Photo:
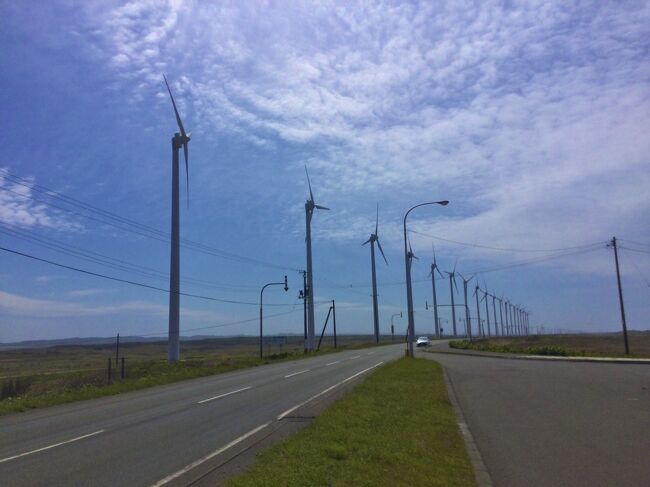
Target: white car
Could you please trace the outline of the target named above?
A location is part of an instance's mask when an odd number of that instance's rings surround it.
[[[417,347],[421,347],[423,346],[425,347],[430,345],[430,343],[428,337],[424,336],[418,337],[416,344]]]

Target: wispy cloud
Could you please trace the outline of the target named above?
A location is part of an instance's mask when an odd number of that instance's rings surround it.
[[[0,223],[21,228],[46,228],[67,231],[81,229],[80,225],[44,204],[34,199],[33,191],[29,184],[19,184],[10,180],[0,170]]]
[[[392,188],[399,197],[437,187],[435,193],[463,203],[469,213],[446,220],[434,230],[472,241],[478,235],[493,243],[501,241],[507,227],[508,242],[523,245],[542,242],[548,245],[603,237],[598,230],[633,221],[650,210],[648,186],[650,140],[645,135],[650,126],[649,67],[645,61],[650,35],[650,7],[641,3],[568,5],[564,2],[533,2],[506,8],[501,2],[483,2],[469,7],[463,4],[395,3],[370,4],[326,2],[317,6],[247,3],[209,5],[191,2],[165,4],[148,2],[124,5],[92,20],[101,25],[102,45],[116,73],[130,78],[136,92],[161,91],[159,72],[168,68],[185,75],[176,77],[175,88],[190,105],[201,131],[230,131],[262,145],[277,140],[311,147],[310,168],[322,174],[337,174],[336,178],[323,178],[322,197],[345,202],[360,192],[380,192]],[[356,214],[338,212],[336,222],[324,227],[329,238],[351,239],[360,222]]]

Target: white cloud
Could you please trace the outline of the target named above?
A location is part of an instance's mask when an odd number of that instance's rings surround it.
[[[67,230],[78,230],[82,227],[77,223],[65,217],[59,212],[34,199],[33,191],[29,183],[18,183],[8,179],[4,173],[0,171],[0,223],[21,228],[36,228],[41,227],[50,229]]]

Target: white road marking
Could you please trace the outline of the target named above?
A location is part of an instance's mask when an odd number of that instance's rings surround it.
[[[287,410],[278,416],[276,420],[280,420],[302,406],[319,397],[323,395],[337,387],[345,383],[370,370],[383,364],[383,361],[382,361],[351,376],[331,386],[317,394],[311,397],[305,401]]]
[[[367,355],[371,355],[375,352],[368,352]]]
[[[15,459],[35,453],[43,451],[86,438],[97,435],[105,431],[103,430],[98,430],[98,431],[84,435],[65,441],[34,450],[16,455],[2,459],[0,459],[0,463],[6,462]]]
[[[355,356],[354,356],[349,359],[351,360],[356,359],[362,357],[359,355]]]
[[[188,465],[182,469],[166,477],[152,485],[151,487],[159,487],[168,483],[177,478],[201,464],[220,454],[251,436],[262,430],[271,423],[267,422],[250,431],[230,442],[224,446],[214,451],[200,459]]]
[[[307,369],[297,372],[284,376],[285,379],[288,378],[301,374],[305,373],[310,371],[310,369]]]
[[[214,400],[244,391],[252,388],[252,386],[248,386],[243,388],[242,388],[226,393],[202,400],[197,402],[197,404],[201,404]]]
[[[326,364],[326,366],[334,365],[335,364],[340,363],[340,360],[336,360],[338,361],[331,362]]]

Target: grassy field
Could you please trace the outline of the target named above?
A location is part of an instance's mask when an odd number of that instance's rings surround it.
[[[391,486],[475,486],[473,470],[467,455],[446,390],[440,365],[428,360],[403,359],[380,368],[346,396],[327,409],[303,430],[261,453],[252,469],[227,483],[227,487],[290,486]]]
[[[119,369],[115,370],[115,346],[111,344],[18,349],[0,351],[0,415],[30,409],[125,392],[138,389],[280,361],[305,357],[301,337],[292,337],[287,344],[265,346],[265,360],[259,360],[259,341],[251,337],[236,338],[219,338],[181,342],[181,361],[175,364],[167,364],[167,342],[120,343],[120,358],[125,357],[125,379],[119,379]],[[371,338],[366,336],[341,336],[338,341],[339,349],[372,346]],[[330,338],[326,337],[319,353],[327,353],[334,350]],[[112,384],[108,384],[107,364],[112,358],[113,374]]]
[[[538,355],[572,356],[609,357],[625,357],[622,333],[609,333],[605,334],[546,335],[533,335],[526,337],[510,337],[476,340],[471,343],[465,340],[450,342],[450,347],[457,348],[506,353],[520,353]],[[634,331],[628,333],[628,338],[631,357],[650,358],[650,331]]]

